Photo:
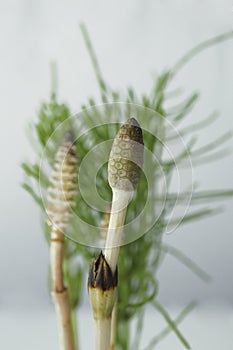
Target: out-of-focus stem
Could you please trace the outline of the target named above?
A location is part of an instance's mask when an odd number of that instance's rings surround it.
[[[51,227],[50,250],[51,273],[52,283],[52,295],[55,307],[57,318],[59,335],[60,347],[61,350],[75,350],[74,331],[71,316],[71,309],[69,299],[68,291],[64,284],[63,268],[64,256],[64,232],[67,226],[69,218],[71,215],[70,207],[73,203],[73,198],[76,193],[77,162],[76,149],[74,142],[75,138],[71,130],[65,133],[61,144],[56,155],[54,167],[51,178],[51,185],[48,190],[48,206],[47,210],[48,218]]]
[[[57,318],[59,338],[60,348],[62,350],[75,350],[74,338],[73,334],[71,316],[71,311],[68,292],[64,285],[62,268],[63,262],[63,256],[64,244],[63,233],[53,227],[51,237],[50,251],[51,255],[51,266],[52,288],[52,295],[55,307]]]

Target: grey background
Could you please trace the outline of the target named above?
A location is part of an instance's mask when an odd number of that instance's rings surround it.
[[[141,93],[152,87],[152,76],[174,63],[180,56],[197,43],[210,37],[232,29],[233,19],[233,2],[226,0],[189,1],[173,0],[142,1],[136,0],[112,2],[106,0],[97,2],[88,0],[78,1],[26,0],[18,1],[0,2],[0,48],[1,52],[0,79],[1,113],[1,192],[0,297],[0,307],[46,305],[49,301],[47,292],[46,279],[49,256],[47,246],[42,236],[38,209],[31,199],[19,186],[24,178],[19,166],[21,161],[29,159],[33,161],[34,154],[26,137],[25,130],[29,121],[33,121],[40,101],[48,97],[50,86],[49,63],[53,60],[57,61],[59,73],[59,97],[69,103],[73,112],[78,112],[81,104],[90,96],[98,96],[98,89],[90,62],[78,26],[79,21],[84,21],[87,25],[106,79],[112,86],[120,89],[132,84]],[[165,237],[165,241],[179,248],[196,261],[213,276],[212,284],[204,284],[170,256],[165,260],[159,273],[160,283],[159,299],[166,304],[184,304],[194,297],[204,302],[208,301],[233,303],[233,293],[232,270],[233,263],[232,244],[232,201],[228,201],[224,204],[225,210],[223,214],[183,227],[171,235]],[[214,110],[221,110],[221,119],[200,136],[199,146],[232,127],[233,75],[232,63],[233,53],[232,40],[207,50],[198,56],[184,69],[176,80],[177,86],[188,92],[198,89],[201,93],[201,99],[192,114],[193,119],[200,120]],[[205,165],[195,171],[195,181],[198,181],[203,189],[216,188],[233,188],[232,155],[215,164]]]

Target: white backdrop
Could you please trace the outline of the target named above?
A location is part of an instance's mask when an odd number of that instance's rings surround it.
[[[0,293],[0,307],[23,306],[41,305],[47,306],[48,302],[46,280],[48,261],[48,249],[41,233],[38,209],[31,199],[20,187],[23,177],[19,164],[22,160],[33,159],[33,152],[25,135],[25,129],[29,121],[33,121],[40,101],[48,97],[50,89],[49,62],[56,60],[59,72],[59,98],[69,103],[73,112],[78,112],[81,105],[88,96],[95,96],[98,103],[98,89],[90,62],[79,29],[79,22],[84,21],[88,28],[105,77],[112,86],[121,89],[129,85],[133,86],[140,92],[148,91],[152,85],[152,77],[166,67],[170,66],[183,54],[194,45],[205,39],[232,29],[233,21],[233,2],[226,0],[221,1],[213,0],[164,0],[97,1],[84,0],[78,1],[13,0],[8,2],[0,1],[0,48],[1,52],[0,79],[1,113],[1,198]],[[233,263],[232,244],[232,201],[226,201],[224,214],[181,228],[173,234],[165,237],[165,241],[179,248],[196,261],[213,276],[213,281],[207,285],[200,281],[185,268],[171,258],[166,259],[159,273],[160,283],[159,299],[166,305],[184,304],[194,297],[203,302],[211,300],[215,303],[233,303],[232,267]],[[177,85],[187,92],[197,90],[201,92],[201,98],[191,117],[200,120],[214,110],[220,110],[221,119],[202,135],[200,145],[232,127],[233,75],[232,63],[233,53],[233,41],[228,41],[202,53],[183,69],[176,81]],[[204,166],[195,172],[195,179],[200,183],[202,188],[233,188],[232,163],[233,157],[231,156],[217,163]]]

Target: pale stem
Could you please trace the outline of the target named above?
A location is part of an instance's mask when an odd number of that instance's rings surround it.
[[[63,233],[53,227],[52,229],[51,236],[50,252],[51,264],[52,290],[52,295],[55,307],[57,318],[59,334],[60,350],[75,350],[75,347],[73,334],[71,316],[71,311],[68,292],[64,285],[63,276],[63,264],[64,242]]]
[[[120,247],[122,243],[122,235],[128,203],[132,196],[132,192],[120,190],[117,190],[113,188],[113,192],[111,212],[110,217],[105,249],[104,254],[105,258],[109,265],[113,273],[115,272],[117,264],[119,253]]]
[[[65,288],[63,292],[52,292],[53,301],[54,301],[57,318],[57,319],[59,338],[60,349],[63,350],[74,350],[75,348],[74,340],[73,336],[72,327],[71,315],[69,301],[68,291]]]
[[[116,302],[113,309],[112,313],[111,324],[111,333],[110,348],[111,350],[115,350],[116,336],[117,317],[117,300]]]
[[[63,277],[63,256],[64,244],[63,233],[53,227],[52,230],[51,234],[50,253],[51,270],[52,286],[52,290],[57,292],[61,292],[64,290]]]
[[[111,318],[103,318],[99,319],[96,319],[95,322],[95,350],[110,350],[109,345],[110,347],[110,343],[111,325]]]

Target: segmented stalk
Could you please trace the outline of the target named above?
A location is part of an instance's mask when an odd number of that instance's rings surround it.
[[[64,137],[56,155],[54,169],[51,176],[51,185],[48,191],[48,206],[47,211],[48,217],[51,227],[51,236],[50,253],[51,267],[52,289],[52,295],[55,306],[57,317],[59,333],[60,345],[60,350],[75,350],[75,345],[72,327],[71,314],[68,291],[64,284],[63,269],[64,241],[64,232],[67,226],[70,217],[72,213],[71,207],[74,203],[74,197],[76,194],[77,161],[76,148],[74,144],[74,137],[73,132],[69,131],[64,134]]]

